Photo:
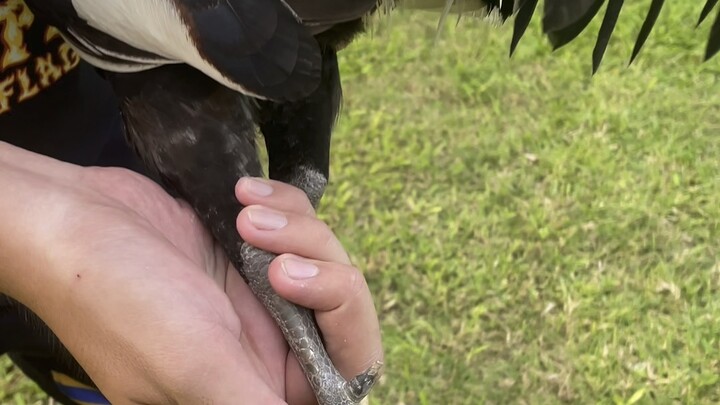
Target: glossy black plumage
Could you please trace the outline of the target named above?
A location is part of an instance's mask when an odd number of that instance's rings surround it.
[[[198,52],[206,63],[245,92],[262,98],[280,101],[290,101],[305,98],[319,84],[321,67],[321,51],[318,42],[281,0],[213,0],[199,1],[177,0],[161,0],[177,9]],[[190,61],[181,59],[174,60],[120,41],[92,26],[80,17],[71,0],[27,0],[28,5],[38,14],[58,27],[70,43],[86,55],[107,63],[103,69],[121,72],[151,68],[161,65]],[[174,44],[167,44],[171,50]]]
[[[546,2],[546,11],[543,20],[543,29],[554,49],[558,49],[564,46],[573,40],[584,31],[600,9],[605,0],[581,1],[576,3],[572,0],[563,0],[564,4],[553,7],[554,2]]]
[[[321,62],[320,47],[309,31],[303,27],[290,10],[279,0],[218,0],[211,2],[193,2],[173,0],[190,30],[190,34],[202,56],[222,73],[233,81],[238,83],[250,93],[269,99],[280,101],[301,99],[311,93],[318,84],[320,78]]]
[[[664,4],[665,0],[653,0],[651,4],[646,18],[641,28],[631,55],[630,63],[632,63],[638,55],[650,34],[659,16]]]
[[[522,37],[525,33],[527,28],[532,20],[538,1],[539,0],[520,0],[521,4],[517,13],[514,25],[513,34],[510,47],[510,56],[512,56],[516,49]]]
[[[362,18],[370,13],[378,6],[378,0],[315,0],[311,1],[301,0],[286,0],[286,2],[295,12],[299,16],[301,16],[303,23],[309,26],[321,26],[326,27],[337,24],[355,20]]]
[[[604,0],[549,0],[544,2],[545,6],[542,24],[543,22],[543,29],[545,33],[556,32],[565,30],[572,26],[589,14],[594,14],[602,4]]]
[[[718,2],[718,0],[708,0],[702,10],[700,16],[698,20],[697,25],[698,27],[703,22]]]
[[[608,45],[624,2],[624,0],[609,0],[605,16],[603,20],[593,52],[593,73],[596,73],[599,67]]]
[[[545,0],[543,14],[543,31],[555,49],[561,48],[571,42],[584,31],[597,15],[605,4],[605,0]],[[601,29],[597,34],[596,45],[593,51],[593,74],[597,71],[602,61],[606,48],[612,37],[613,30],[619,18],[624,2],[614,1],[609,1]],[[641,28],[637,36],[631,56],[630,64],[636,59],[648,39],[664,5],[664,0],[653,0],[649,8]],[[527,26],[536,10],[536,0],[516,0],[519,4],[510,50],[512,54],[526,31]],[[720,51],[720,10],[712,27],[706,49],[705,60],[709,59]],[[704,21],[717,4],[719,0],[707,0],[700,13],[698,25]]]
[[[705,56],[706,61],[711,58],[717,54],[720,49],[720,8],[715,20],[711,28],[710,37],[706,49]],[[709,5],[713,0],[708,0]],[[713,3],[717,3],[716,1]]]

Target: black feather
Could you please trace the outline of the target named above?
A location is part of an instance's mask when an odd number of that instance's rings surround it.
[[[559,31],[567,28],[574,24],[589,13],[595,14],[602,4],[604,0],[546,0],[544,5],[543,28],[545,32]],[[593,8],[596,11],[592,12]]]
[[[633,50],[629,64],[632,64],[641,50],[652,30],[663,7],[665,0],[653,0],[645,20],[642,26]]]
[[[585,2],[578,1],[577,4],[583,3],[583,7],[565,5],[565,7],[560,7],[557,3],[568,3],[564,0],[546,0],[546,12],[543,21],[543,29],[552,44],[554,49],[560,48],[575,39],[587,26],[593,19],[598,12],[605,0],[583,1]],[[572,14],[580,12],[583,14]]]
[[[285,0],[285,2],[300,18],[304,22],[312,25],[317,24],[325,24],[330,25],[354,20],[362,18],[377,8],[378,0]]]
[[[320,47],[309,31],[299,23],[290,10],[279,0],[219,0],[212,3],[183,0],[173,0],[190,30],[191,36],[202,56],[222,74],[248,91],[261,97],[279,101],[297,100],[310,94],[319,85],[321,61]]]
[[[703,22],[718,2],[718,0],[707,0],[707,1],[702,11],[698,20],[697,25],[698,26]]]
[[[531,21],[537,6],[538,0],[523,0],[517,13],[514,24],[513,35],[510,50],[510,56],[512,56]]]
[[[623,6],[624,0],[609,0],[605,15],[600,29],[595,47],[593,51],[593,74],[596,73],[601,63],[606,50]]]
[[[514,9],[515,1],[520,1],[522,0],[506,0],[501,2],[500,7],[500,12],[503,19],[504,20],[511,17],[514,11]]]
[[[711,29],[710,35],[706,50],[705,57],[705,61],[711,58],[720,51],[720,10],[718,10],[718,13]]]

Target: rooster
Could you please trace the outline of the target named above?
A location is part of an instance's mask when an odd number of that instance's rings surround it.
[[[502,22],[515,14],[510,53],[514,51],[536,11],[538,0],[399,0],[384,3],[373,0],[25,0],[36,15],[58,28],[64,37],[86,61],[98,68],[112,85],[120,100],[128,139],[144,162],[173,190],[189,202],[251,288],[273,316],[298,359],[321,405],[356,404],[365,397],[381,373],[382,363],[374,364],[364,373],[348,382],[338,373],[326,353],[311,312],[283,300],[274,293],[267,278],[267,269],[273,255],[250,246],[239,238],[234,221],[242,208],[232,192],[238,178],[263,174],[255,146],[255,135],[258,128],[264,137],[269,157],[269,177],[304,189],[314,206],[319,203],[328,181],[331,134],[342,96],[337,54],[362,32],[368,15],[401,7],[439,11],[442,19],[450,13],[471,13],[498,16]],[[554,48],[560,48],[577,37],[600,12],[605,0],[544,0],[543,29]],[[598,69],[623,5],[623,0],[608,0],[593,56],[593,72]],[[653,0],[631,57],[635,58],[647,39],[665,1]],[[712,27],[705,58],[711,58],[720,48],[720,16]],[[700,23],[709,15],[718,0],[708,0],[700,15]],[[88,384],[93,383],[81,370],[75,377]]]

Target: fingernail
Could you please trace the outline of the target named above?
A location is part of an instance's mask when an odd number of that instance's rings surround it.
[[[313,264],[308,262],[300,261],[292,259],[287,259],[282,262],[283,269],[288,277],[297,280],[301,280],[311,278],[315,276],[319,273],[319,268]]]
[[[252,178],[247,178],[246,183],[246,187],[248,191],[258,196],[265,197],[270,196],[274,191],[272,186],[261,180]]]
[[[251,223],[257,228],[263,230],[277,230],[286,226],[288,222],[286,217],[281,213],[265,209],[252,209],[248,211],[248,217]]]

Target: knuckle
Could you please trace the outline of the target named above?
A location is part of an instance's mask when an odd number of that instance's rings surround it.
[[[307,195],[307,194],[301,191],[302,197],[297,200],[298,201],[296,205],[296,207],[304,207],[303,211],[302,209],[302,214],[311,217],[315,218],[315,209],[310,202],[310,200]]]
[[[354,298],[362,294],[368,290],[367,282],[362,273],[355,267],[350,267],[348,278],[348,292],[350,297]]]
[[[316,213],[315,209],[309,201],[308,200],[305,210],[303,211],[303,215],[315,218],[317,214]]]
[[[315,212],[313,207],[307,194],[299,188],[293,187],[290,192],[290,199],[295,206],[300,207],[305,207],[302,211],[304,215],[309,215],[314,216]]]
[[[319,220],[315,220],[319,229],[319,234],[321,245],[325,250],[336,249],[339,243],[334,233],[330,227],[325,223]]]
[[[312,227],[317,227],[317,229],[314,233],[315,236],[314,241],[317,247],[315,251],[324,260],[330,260],[345,265],[352,265],[342,244],[333,231],[326,223],[314,217]]]
[[[306,195],[301,189],[291,185],[289,185],[289,187],[287,191],[290,202],[291,201],[294,203],[298,203],[303,202],[308,199]]]

